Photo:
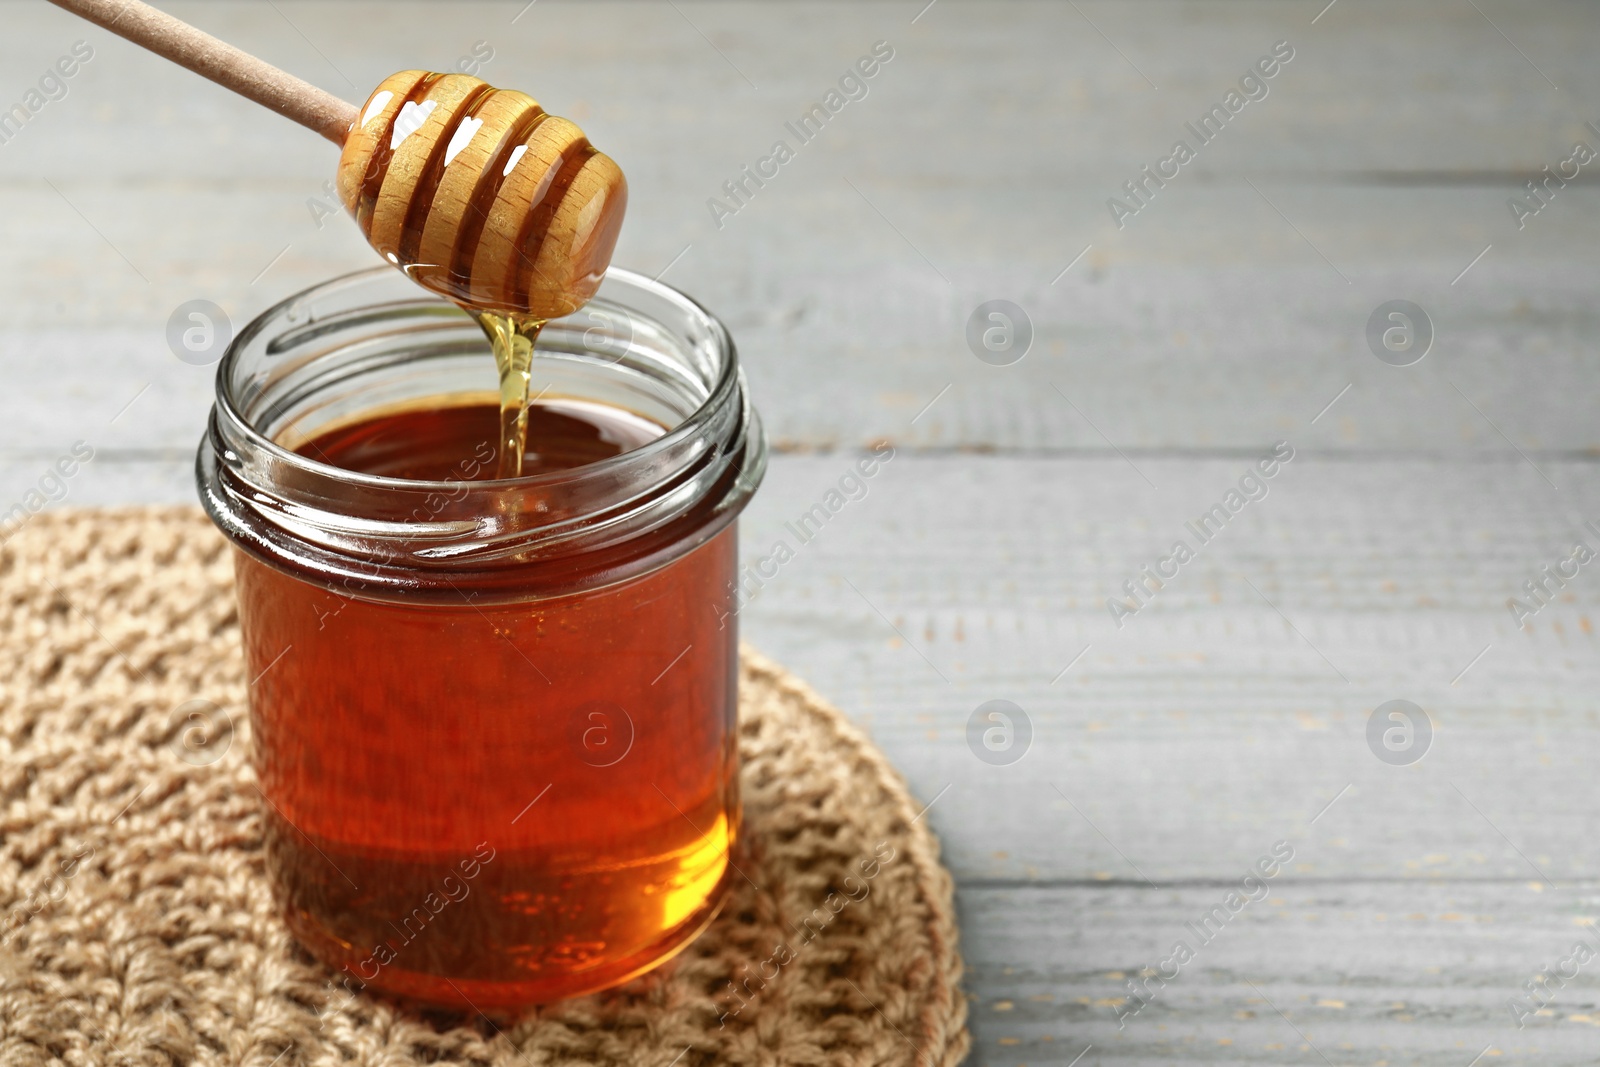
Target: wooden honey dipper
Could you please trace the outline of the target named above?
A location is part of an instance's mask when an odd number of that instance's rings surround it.
[[[383,80],[360,109],[138,0],[51,0],[59,6],[316,131],[342,148],[335,185],[373,248],[425,287],[473,309],[540,321],[571,313],[592,298],[611,259],[626,205],[626,182],[616,162],[593,148],[576,124],[544,112],[530,96],[497,89],[469,75],[403,71]]]

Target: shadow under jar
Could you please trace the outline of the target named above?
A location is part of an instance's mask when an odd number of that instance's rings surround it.
[[[581,994],[619,983],[671,957],[711,921],[725,894],[739,822],[736,734],[736,518],[765,471],[765,445],[725,328],[686,296],[641,276],[612,268],[591,305],[540,334],[524,477],[494,481],[499,392],[486,338],[473,319],[386,267],[319,285],[263,313],[232,343],[218,370],[216,403],[196,463],[202,500],[232,544],[270,875],[292,933],[317,956],[361,984],[423,1003],[505,1009]]]

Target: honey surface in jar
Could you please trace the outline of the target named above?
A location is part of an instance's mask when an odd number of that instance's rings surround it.
[[[482,1009],[525,1005],[603,988],[653,965],[710,921],[729,873],[729,851],[737,834],[735,651],[726,624],[736,563],[735,529],[730,525],[708,541],[644,576],[591,592],[511,603],[476,603],[471,587],[460,588],[460,606],[382,602],[344,595],[238,553],[237,572],[255,730],[270,859],[293,934],[353,980],[410,999]],[[304,456],[353,471],[410,479],[471,481],[496,476],[500,405],[487,395],[481,402],[394,412],[323,433],[296,448]],[[553,402],[529,407],[524,475],[577,467],[639,446],[662,431],[643,419],[597,405]]]

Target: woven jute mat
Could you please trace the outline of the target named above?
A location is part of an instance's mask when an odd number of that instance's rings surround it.
[[[0,1065],[32,1064],[379,1065],[439,1064],[818,1065],[956,1065],[969,1047],[950,881],[917,806],[883,756],[834,709],[775,664],[747,651],[741,669],[740,740],[748,845],[730,902],[709,930],[671,963],[612,992],[544,1007],[517,1021],[419,1015],[366,994],[353,997],[292,940],[275,909],[263,866],[261,805],[248,760],[250,738],[229,549],[195,508],[119,508],[41,513],[0,549]],[[182,705],[199,698],[219,706],[234,726],[225,754],[205,766],[184,759]],[[841,899],[862,857],[891,853],[863,897]],[[803,925],[821,909],[827,923]]]

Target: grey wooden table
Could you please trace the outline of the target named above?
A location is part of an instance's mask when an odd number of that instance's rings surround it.
[[[1600,160],[1577,161],[1600,148],[1600,14],[1593,5],[1496,0],[1002,3],[356,3],[171,3],[173,11],[352,99],[399,66],[450,67],[494,49],[481,73],[576,119],[629,171],[634,200],[617,259],[691,291],[733,327],[777,453],[745,525],[745,559],[756,562],[874,441],[892,441],[896,456],[749,604],[745,634],[848,711],[892,755],[924,802],[958,882],[977,1064],[1589,1064],[1600,1058],[1600,851],[1594,843],[1600,565],[1572,563],[1576,542],[1600,550],[1598,261]],[[192,501],[189,462],[209,403],[211,370],[174,359],[164,333],[174,307],[209,298],[238,324],[287,293],[372,260],[352,226],[320,209],[333,159],[319,140],[34,0],[0,5],[0,105],[19,100],[81,38],[94,53],[1,149],[0,500],[18,500],[75,439],[96,449],[65,502]],[[997,298],[1024,308],[1034,335],[1025,359],[1003,366],[979,360],[965,338],[975,308]],[[787,130],[881,40],[894,54],[804,145]],[[1294,451],[1203,544],[1191,527],[1281,441]],[[1010,750],[968,741],[973,714],[991,699],[1015,703]],[[738,203],[722,190],[782,138],[794,156]],[[1368,319],[1395,299],[1421,307],[1406,335],[1371,345]],[[1134,613],[1107,608],[1148,566],[1177,572]],[[1426,710],[1378,724],[1400,732],[1368,742],[1373,712],[1396,699]],[[1578,571],[1541,604],[1523,591],[1547,567]],[[1272,77],[1240,80],[1278,46]]]

